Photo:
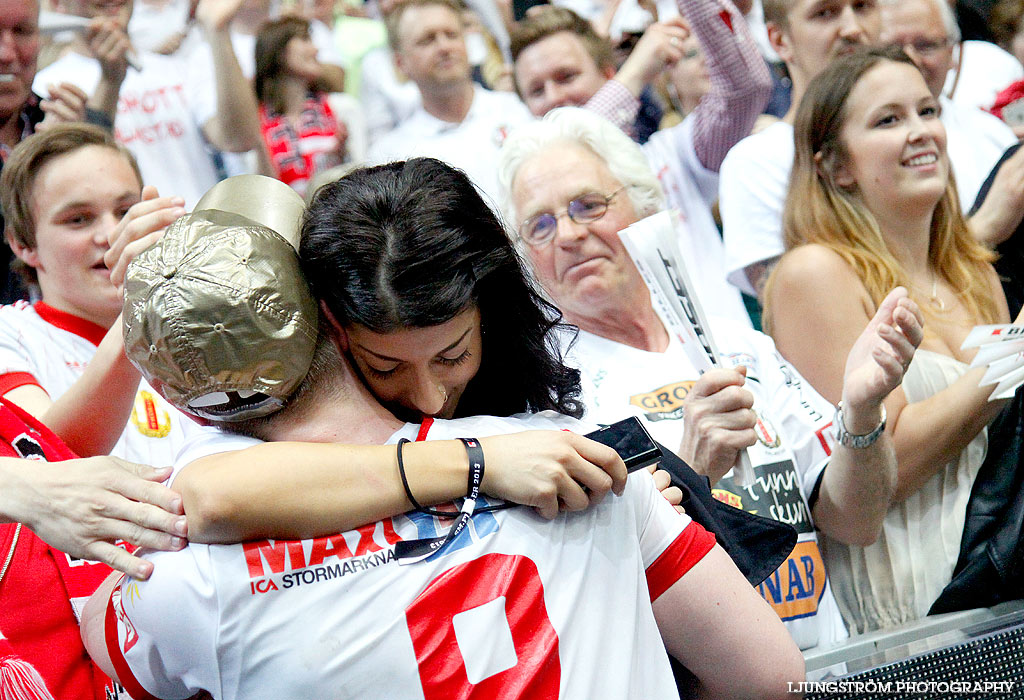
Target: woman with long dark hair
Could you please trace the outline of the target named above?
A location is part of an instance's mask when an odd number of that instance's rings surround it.
[[[329,92],[323,77],[323,67],[317,58],[317,49],[311,40],[308,20],[289,15],[265,24],[256,38],[254,87],[259,105],[261,132],[274,175],[303,195],[313,176],[346,162],[361,161],[366,146],[365,127],[358,104],[350,95]]]
[[[358,171],[319,190],[304,221],[301,254],[306,279],[341,331],[342,343],[369,387],[383,403],[423,415],[453,417],[483,414],[507,415],[524,411],[553,410],[579,418],[579,372],[563,365],[551,331],[559,325],[560,312],[537,293],[503,227],[464,174],[434,159],[416,159]],[[434,348],[425,348],[420,330],[448,324],[462,318],[436,339]]]
[[[417,422],[425,416],[509,415],[527,411],[554,410],[574,416],[580,415],[578,371],[565,367],[550,331],[560,324],[557,310],[541,298],[524,272],[523,264],[497,218],[462,172],[433,159],[419,159],[356,171],[316,192],[303,223],[301,255],[304,270],[340,346],[375,397],[404,419]],[[258,448],[206,458],[204,467],[187,466],[173,484],[183,497],[193,541],[234,541],[256,537],[298,537],[342,531],[411,509],[398,477],[393,447],[317,446],[294,448],[305,467],[283,484],[277,462],[263,470],[255,460]],[[624,468],[604,447],[568,433],[532,434],[528,437],[513,435],[484,439],[488,462],[483,489],[491,495],[536,507],[545,516],[554,517],[561,508],[582,509],[624,483]],[[465,494],[466,460],[460,444],[425,443],[407,446],[405,461],[414,494],[426,506]],[[393,475],[382,490],[382,475]],[[656,481],[667,487],[668,474]]]

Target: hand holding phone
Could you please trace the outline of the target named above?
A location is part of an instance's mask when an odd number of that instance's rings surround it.
[[[653,440],[640,421],[634,416],[619,421],[599,430],[586,434],[585,437],[599,442],[615,449],[626,465],[627,471],[631,473],[659,461],[662,456],[662,450]]]

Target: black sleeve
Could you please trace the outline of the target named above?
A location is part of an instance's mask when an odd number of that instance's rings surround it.
[[[1002,286],[1008,305],[1011,319],[1015,318],[1024,306],[1024,222],[1022,222],[1008,239],[997,246],[995,250],[998,257],[994,265]],[[1005,161],[1017,152],[1022,144],[1015,144],[1008,149],[997,163],[982,186],[970,212],[971,216],[980,208],[988,194],[997,173]]]
[[[970,210],[966,216],[972,216],[978,210],[985,200],[996,176],[1003,163],[1015,154],[1022,144],[1018,143],[1009,147],[1004,153],[992,169],[982,185]]]
[[[680,488],[683,494],[681,505],[692,520],[698,523],[715,535],[717,543],[723,547],[752,586],[757,586],[783,563],[796,544],[798,532],[790,525],[752,514],[718,501],[712,496],[709,479],[698,474],[671,450],[660,444],[663,454],[659,467],[671,474],[672,484]],[[697,697],[698,682],[691,672],[675,659],[670,657],[671,664],[680,698],[686,700]]]
[[[683,491],[682,507],[690,517],[715,535],[717,541],[730,556],[752,586],[758,585],[781,565],[795,546],[797,539],[796,530],[790,525],[750,513],[718,501],[712,495],[708,478],[697,474],[685,462],[669,449],[661,446],[663,453],[660,468],[670,473],[673,484]]]

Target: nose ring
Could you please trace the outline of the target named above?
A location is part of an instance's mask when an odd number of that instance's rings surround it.
[[[437,388],[442,397],[443,404],[447,402],[448,396],[447,392],[443,385],[439,384]]]

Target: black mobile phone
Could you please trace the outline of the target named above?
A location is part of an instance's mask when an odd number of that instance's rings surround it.
[[[640,421],[635,416],[621,420],[584,436],[611,447],[618,453],[625,463],[628,472],[632,472],[655,463],[662,458],[662,450],[653,440]]]

